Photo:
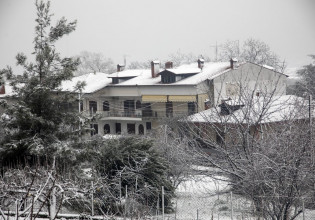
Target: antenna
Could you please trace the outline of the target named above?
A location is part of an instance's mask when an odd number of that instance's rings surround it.
[[[218,47],[221,47],[223,45],[218,45],[217,42],[217,40],[215,45],[210,45],[210,47],[215,47],[215,59],[216,63],[218,60],[217,55],[218,57]]]
[[[124,60],[124,65],[126,69],[127,59],[126,59],[129,55],[124,54],[123,56]]]

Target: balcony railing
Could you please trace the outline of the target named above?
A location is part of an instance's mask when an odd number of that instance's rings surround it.
[[[148,119],[152,118],[156,118],[175,117],[182,117],[187,116],[190,114],[187,112],[172,112],[158,111],[150,110],[146,110],[144,111],[120,111],[116,112],[108,111],[97,111],[96,114],[99,115],[104,118],[109,117],[122,117],[141,118],[148,118]],[[90,111],[89,115],[92,116],[91,113]],[[95,115],[95,114],[96,113],[92,114]]]
[[[104,112],[99,112],[99,114],[100,114],[104,117],[125,117],[140,118],[142,117],[142,113],[137,111],[121,111],[115,112],[107,111],[109,112],[105,111],[102,111]]]

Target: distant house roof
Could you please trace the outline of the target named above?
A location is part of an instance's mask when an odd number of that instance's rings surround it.
[[[187,117],[187,122],[200,123],[219,123],[234,124],[238,123],[242,124],[267,123],[277,122],[295,119],[301,119],[308,118],[308,108],[305,108],[306,100],[300,97],[292,95],[286,95],[282,96],[275,96],[266,100],[266,98],[260,97],[256,97],[251,100],[251,104],[249,101],[244,100],[241,102],[245,106],[227,115],[222,115],[220,107],[214,107],[196,114]],[[230,101],[230,104],[234,103]]]

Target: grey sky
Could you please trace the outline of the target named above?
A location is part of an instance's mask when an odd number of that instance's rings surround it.
[[[78,19],[77,30],[57,44],[57,49],[64,55],[70,56],[77,55],[84,50],[92,52],[100,52],[113,59],[115,63],[123,63],[123,55],[127,55],[127,61],[158,59],[165,59],[169,54],[180,50],[185,53],[204,54],[214,58],[214,49],[211,45],[223,43],[227,40],[238,40],[242,43],[246,39],[251,37],[266,42],[271,48],[275,52],[292,67],[305,65],[310,62],[307,54],[315,54],[315,1],[311,0],[160,0],[156,1],[148,0],[53,0],[51,4],[51,10],[54,15],[54,20],[64,16],[69,20]],[[15,66],[15,57],[18,52],[23,52],[29,55],[32,51],[32,43],[34,35],[35,15],[35,6],[33,0],[0,0],[0,68],[10,65]]]

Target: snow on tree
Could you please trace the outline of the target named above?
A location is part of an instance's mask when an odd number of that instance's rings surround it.
[[[297,90],[296,92],[300,95],[313,95],[311,96],[315,97],[315,89],[314,85],[315,79],[315,55],[310,55],[310,56],[313,60],[313,62],[308,65],[305,66],[296,73],[301,76],[301,80],[297,83]]]
[[[16,56],[17,64],[24,68],[23,76],[19,77],[13,74],[11,68],[1,70],[0,75],[5,75],[13,87],[16,100],[15,104],[7,106],[5,110],[6,117],[2,118],[1,123],[5,131],[5,135],[4,139],[0,144],[0,152],[2,165],[24,163],[28,156],[44,156],[50,159],[59,150],[66,147],[69,143],[70,137],[75,137],[75,123],[79,120],[74,110],[69,112],[69,106],[74,100],[70,93],[61,92],[60,87],[62,81],[71,79],[75,70],[79,64],[79,60],[67,57],[62,58],[55,48],[55,43],[65,35],[67,35],[74,31],[76,26],[76,21],[68,22],[64,17],[57,21],[55,26],[51,26],[50,2],[36,1],[37,14],[35,30],[34,47],[34,61],[28,61],[26,55],[20,53]]]
[[[283,72],[285,67],[283,62],[280,62],[279,56],[272,52],[269,46],[265,42],[252,38],[250,38],[244,41],[243,45],[239,45],[239,41],[227,41],[223,44],[218,47],[220,47],[219,58],[220,61],[227,61],[233,58],[238,58],[239,61],[245,61],[254,63],[262,65],[266,65],[270,66],[274,68],[278,71]]]
[[[294,219],[303,212],[303,202],[309,208],[314,200],[314,183],[315,177],[314,168],[314,148],[313,133],[314,127],[308,118],[311,110],[308,105],[308,101],[296,96],[277,96],[272,92],[256,92],[246,89],[247,85],[242,84],[239,95],[230,100],[225,100],[219,105],[197,114],[189,117],[187,123],[183,123],[183,132],[195,140],[197,154],[201,156],[199,160],[201,165],[214,167],[219,169],[220,174],[226,176],[233,192],[240,195],[253,202],[255,206],[255,214],[265,219]],[[211,176],[218,176],[215,168],[207,174]]]
[[[93,72],[101,72],[110,74],[111,73],[115,72],[115,67],[113,62],[111,58],[105,58],[103,54],[99,53],[94,53],[86,51],[82,51],[79,56],[77,56],[80,60],[80,64],[77,69],[76,74],[77,75],[81,75]]]
[[[85,151],[82,154],[82,161],[85,160],[89,163],[93,170],[93,178],[106,180],[95,195],[96,202],[95,207],[98,207],[98,211],[106,213],[117,213],[122,215],[124,210],[123,206],[127,198],[132,207],[128,209],[130,215],[137,215],[141,212],[145,211],[150,214],[156,209],[158,201],[161,204],[161,187],[164,186],[165,192],[165,203],[166,211],[172,210],[171,200],[174,195],[174,188],[171,182],[167,177],[169,168],[169,164],[155,148],[153,140],[144,138],[130,137],[122,137],[115,139],[96,139],[85,147]]]

